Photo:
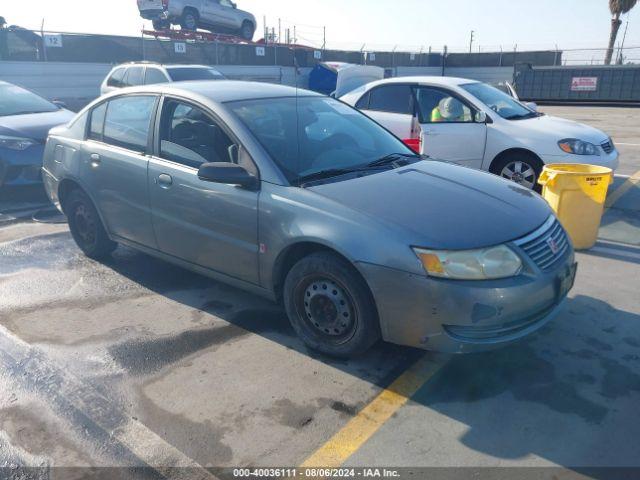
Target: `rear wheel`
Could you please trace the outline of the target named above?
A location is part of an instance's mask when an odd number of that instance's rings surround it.
[[[380,337],[379,321],[373,298],[367,286],[356,270],[348,262],[329,252],[320,252],[308,256],[296,263],[286,277],[284,288],[284,302],[287,313],[293,327],[300,338],[311,348],[335,357],[352,357],[364,352],[374,344]]]
[[[537,182],[543,167],[543,163],[535,155],[524,152],[519,152],[515,153],[511,153],[502,157],[495,161],[491,168],[491,172],[502,177],[512,181],[526,188],[538,191],[540,187]]]
[[[196,11],[192,9],[185,9],[182,16],[181,21],[181,25],[182,29],[186,30],[193,31],[197,30],[198,24],[198,15]]]
[[[166,30],[170,28],[170,23],[168,20],[162,19],[157,19],[152,21],[152,23],[154,30]]]
[[[95,207],[90,199],[85,193],[78,189],[71,191],[65,200],[64,205],[64,211],[67,217],[70,230],[73,237],[76,243],[79,247],[88,257],[96,259],[104,257],[108,255],[115,250],[118,244],[110,240]]]

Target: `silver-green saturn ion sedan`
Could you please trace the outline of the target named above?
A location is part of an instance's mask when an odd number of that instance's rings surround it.
[[[109,254],[120,243],[283,303],[294,329],[308,346],[331,355],[348,357],[365,351],[378,340],[445,352],[471,352],[506,344],[536,331],[558,312],[575,278],[574,254],[569,239],[543,199],[527,189],[490,174],[414,155],[400,140],[366,116],[339,101],[304,90],[274,85],[229,81],[171,84],[125,89],[99,99],[80,112],[69,125],[51,130],[44,157],[44,178],[49,197],[66,214],[73,237],[85,254],[95,259]]]

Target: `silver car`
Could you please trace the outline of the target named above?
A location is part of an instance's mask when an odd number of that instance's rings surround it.
[[[540,328],[557,313],[573,283],[576,269],[573,250],[567,235],[541,196],[518,185],[487,173],[417,156],[397,138],[363,114],[337,100],[307,91],[283,86],[231,81],[170,84],[124,89],[97,100],[78,114],[72,124],[52,130],[46,146],[44,168],[45,187],[52,201],[67,215],[72,236],[88,257],[98,258],[107,255],[120,243],[282,303],[296,332],[309,347],[331,355],[346,357],[364,352],[380,338],[389,342],[448,352],[469,352],[495,347],[518,339]]]
[[[251,13],[238,9],[236,4],[230,0],[138,0],[138,6],[141,16],[146,19],[152,20],[155,29],[160,30],[169,28],[171,24],[178,24],[185,30],[195,30],[200,28],[218,32],[226,32],[236,34],[247,40],[252,40],[257,26],[256,19]]]

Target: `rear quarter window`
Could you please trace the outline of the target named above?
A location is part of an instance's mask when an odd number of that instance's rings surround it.
[[[124,68],[119,68],[114,71],[110,76],[107,82],[107,86],[121,88],[123,85],[123,80],[126,69]]]
[[[412,114],[412,94],[411,87],[407,85],[386,85],[374,89],[370,91],[369,109],[377,111],[404,114]]]

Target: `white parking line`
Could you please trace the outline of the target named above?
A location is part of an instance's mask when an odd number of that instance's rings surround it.
[[[0,369],[10,375],[20,387],[43,396],[49,405],[76,428],[82,430],[89,441],[100,442],[102,451],[117,452],[118,458],[133,460],[142,466],[148,466],[164,478],[171,480],[216,480],[216,477],[143,424],[128,415],[89,384],[84,382],[65,369],[59,367],[52,362],[43,351],[30,345],[18,338],[0,324]]]
[[[627,143],[615,142],[615,145],[632,146],[636,147],[640,147],[640,144],[631,143]]]

